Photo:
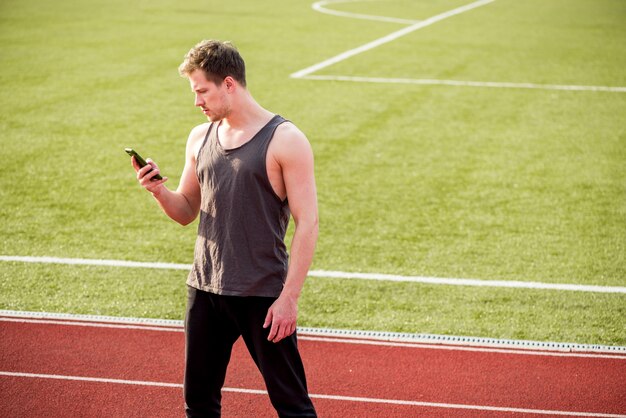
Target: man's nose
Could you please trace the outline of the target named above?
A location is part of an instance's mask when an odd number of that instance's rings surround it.
[[[200,95],[196,94],[195,97],[195,106],[202,106],[204,103]]]

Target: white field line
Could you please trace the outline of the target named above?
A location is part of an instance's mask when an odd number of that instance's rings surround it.
[[[488,4],[496,0],[480,0],[464,6],[448,11],[411,25],[368,43],[340,54],[304,69],[291,74],[291,78],[301,78],[312,73],[377,47],[390,42],[415,31],[431,25],[445,19]]]
[[[300,78],[303,79],[331,81],[345,81],[367,83],[409,84],[420,85],[438,85],[449,86],[498,88],[521,89],[555,90],[570,91],[589,91],[626,93],[626,87],[616,86],[592,86],[570,85],[539,84],[531,83],[495,82],[473,81],[431,79],[391,78],[351,76],[331,75],[307,75]]]
[[[462,8],[456,9],[423,21],[414,21],[378,16],[365,15],[332,10],[322,7],[329,4],[361,1],[359,0],[328,0],[314,3],[311,8],[319,12],[343,17],[365,19],[380,20],[397,23],[412,24],[407,28],[393,33],[385,37],[349,51],[310,67],[292,74],[291,78],[325,81],[345,81],[369,83],[407,84],[420,85],[431,85],[465,87],[548,90],[567,91],[588,91],[622,93],[626,93],[626,87],[620,86],[601,86],[567,85],[527,83],[501,82],[427,79],[370,77],[331,75],[312,75],[312,73],[363,52],[396,39],[406,34],[451,16],[446,14],[458,11],[454,15],[468,10],[457,11]],[[482,6],[484,4],[479,4],[471,8]],[[419,25],[429,22],[424,26]],[[465,7],[472,6],[473,3]]]
[[[404,24],[414,24],[419,22],[419,20],[413,20],[389,17],[383,16],[363,14],[339,11],[323,7],[332,4],[361,2],[366,1],[372,1],[370,0],[327,0],[325,1],[319,1],[313,4],[312,8],[317,11],[323,13],[336,16],[360,19],[379,21]]]
[[[570,291],[594,292],[605,293],[626,293],[626,287],[610,286],[585,285],[535,282],[495,280],[468,279],[458,278],[442,278],[415,276],[404,276],[375,273],[355,273],[332,271],[321,271],[310,271],[308,276],[315,277],[370,280],[406,282],[414,282],[428,284],[466,286],[491,287],[516,288]]]
[[[442,285],[517,288],[549,290],[591,292],[600,293],[617,293],[626,294],[626,287],[551,283],[518,281],[451,278],[446,278],[415,276],[406,276],[376,273],[343,272],[339,271],[311,270],[307,276],[311,277],[370,280],[381,281],[410,282],[427,284]],[[143,262],[120,260],[67,258],[49,257],[14,256],[0,255],[0,261],[13,262],[60,264],[73,265],[85,265],[115,267],[160,269],[189,270],[191,265],[183,264],[156,262]]]
[[[312,399],[322,399],[346,402],[368,403],[392,405],[400,405],[420,407],[441,408],[515,413],[549,415],[558,415],[588,417],[619,418],[626,418],[626,415],[587,412],[535,409],[481,405],[473,405],[429,402],[363,397],[317,394],[309,394]],[[165,382],[143,381],[64,375],[25,373],[20,372],[0,371],[0,376],[71,381],[77,381],[101,383],[174,388],[182,388],[183,384]],[[259,395],[267,395],[267,391],[256,389],[237,388],[223,387],[222,392],[241,393]]]
[[[429,334],[420,334],[332,329],[298,327],[298,339],[343,344],[361,344],[381,346],[468,351],[513,354],[567,357],[604,358],[619,360],[626,360],[626,356],[618,354],[626,353],[626,347],[538,341],[501,339],[461,336],[452,336]],[[132,318],[62,313],[34,312],[0,310],[0,322],[28,323],[103,328],[109,328],[171,332],[183,332],[183,321],[146,318]]]
[[[178,270],[190,270],[191,265],[187,264],[166,263],[158,262],[141,262],[121,260],[93,259],[71,258],[48,257],[16,256],[12,256],[0,255],[0,261],[16,262],[35,263],[54,264],[77,265],[102,266],[111,267],[144,268]]]

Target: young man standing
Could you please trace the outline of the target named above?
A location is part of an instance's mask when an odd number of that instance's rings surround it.
[[[313,255],[318,233],[318,216],[312,151],[306,136],[291,123],[261,107],[246,88],[245,65],[239,53],[229,42],[203,41],[189,51],[178,71],[188,78],[195,97],[195,103],[210,121],[191,130],[186,147],[186,161],[178,188],[174,192],[163,185],[167,178],[152,180],[159,170],[154,162],[140,169],[133,157],[132,161],[141,185],[150,192],[167,215],[183,225],[189,224],[200,214],[193,266],[188,278],[188,299],[185,323],[186,341],[186,360],[184,389],[187,417],[220,417],[221,392],[233,344],[241,336],[264,378],[270,398],[280,417],[315,417],[316,413],[308,395],[305,375],[296,340],[297,304]],[[283,242],[291,213],[294,219],[295,229],[289,258]]]

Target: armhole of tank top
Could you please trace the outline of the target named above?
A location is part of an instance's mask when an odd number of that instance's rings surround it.
[[[289,121],[281,117],[283,120],[276,124],[272,131],[270,138],[267,143],[264,147],[263,154],[263,160],[265,164],[264,177],[266,181],[268,186],[276,200],[283,206],[287,204],[288,200],[288,196],[286,196],[284,200],[281,200],[280,196],[277,195],[273,187],[269,178],[267,161],[269,148],[272,141],[273,141],[275,133],[278,127],[282,124]]]
[[[210,123],[206,134],[201,145],[200,146],[198,150],[198,154],[196,156],[196,168],[195,166],[196,177],[200,180],[199,172],[198,170],[199,164],[199,160],[203,150],[206,145],[208,141],[208,139],[213,127],[213,123]]]

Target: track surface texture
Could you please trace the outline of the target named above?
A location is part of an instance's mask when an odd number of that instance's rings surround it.
[[[299,344],[307,372],[310,392],[320,417],[451,417],[626,416],[626,356],[622,354],[577,353],[386,342],[357,338],[321,337],[300,333]],[[32,319],[0,317],[0,417],[184,417],[182,390],[184,351],[184,335],[181,326],[154,326],[102,323],[85,321]],[[275,417],[259,374],[240,339],[235,345],[223,395],[223,417]]]

